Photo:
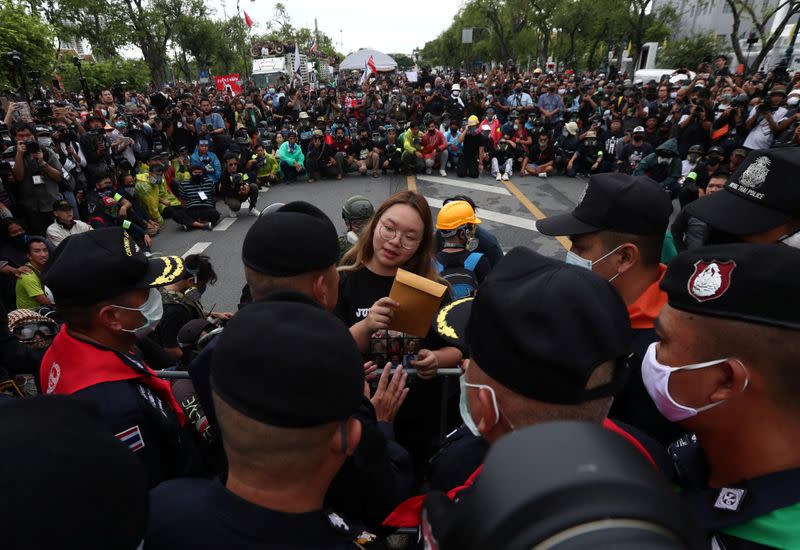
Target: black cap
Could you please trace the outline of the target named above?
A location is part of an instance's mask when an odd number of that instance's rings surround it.
[[[338,318],[324,310],[308,296],[295,292],[283,291],[269,296],[240,310],[228,324],[220,337],[212,359],[211,386],[223,401],[248,417],[268,425],[291,428],[311,427],[346,419],[355,413],[361,401],[364,379],[361,355],[348,329]]]
[[[594,389],[585,389],[592,372],[604,362],[622,359],[630,353],[631,329],[626,306],[615,289],[605,280],[588,270],[546,257],[524,247],[515,247],[499,262],[480,286],[475,298],[459,300],[443,308],[437,316],[437,331],[441,337],[468,352],[484,372],[516,393],[532,399],[552,403],[578,403],[613,394],[623,387],[625,369],[617,368],[613,383]]]
[[[79,548],[87,550],[113,549],[132,550],[138,547],[145,532],[147,519],[147,477],[139,458],[116,438],[91,404],[72,396],[42,396],[29,399],[0,399],[0,440],[6,451],[0,464],[0,475],[18,489],[3,491],[3,523],[14,528],[5,530],[3,537],[3,548],[60,548],[77,546],[66,541],[65,537],[80,537]],[[94,524],[90,528],[81,528],[89,517]]]
[[[327,215],[314,205],[301,201],[297,201],[286,204],[273,213],[259,217],[248,231],[243,244],[242,255],[243,263],[248,267],[258,272],[268,275],[281,277],[292,276],[326,268],[336,263],[339,254],[338,239],[335,227]]]
[[[794,147],[751,151],[738,167],[722,191],[705,196],[686,207],[689,214],[707,223],[714,228],[733,235],[749,235],[764,232],[800,217],[800,187],[796,183],[797,175],[800,171],[800,156]]]
[[[647,177],[613,173],[604,173],[591,176],[583,196],[572,212],[543,219],[536,222],[536,229],[543,234],[551,236],[568,236],[603,231],[611,231],[639,235],[663,235],[666,230],[672,210],[672,204],[668,194],[663,191],[654,181]]]
[[[780,244],[763,244],[737,243],[710,246],[679,254],[670,263],[659,287],[668,294],[668,304],[674,308],[701,315],[725,318],[746,322],[800,330],[800,319],[797,314],[800,309],[800,284],[796,278],[800,270],[800,250]]]
[[[72,207],[69,202],[63,199],[59,199],[54,202],[53,207],[53,211],[71,211]]]
[[[183,260],[178,256],[147,257],[121,227],[99,229],[67,237],[54,252],[42,277],[44,284],[51,288],[57,305],[89,305],[121,294],[130,290],[163,286],[178,281],[185,271]]]

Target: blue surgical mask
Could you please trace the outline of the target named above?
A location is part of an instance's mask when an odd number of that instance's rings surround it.
[[[134,308],[116,305],[111,306],[121,309],[140,312],[145,319],[145,323],[136,329],[121,329],[126,332],[133,333],[140,338],[145,337],[153,331],[161,320],[163,313],[163,305],[160,292],[154,288],[150,288],[148,299],[138,308]]]

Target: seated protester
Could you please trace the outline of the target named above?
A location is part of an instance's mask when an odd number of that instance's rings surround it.
[[[354,171],[358,171],[363,177],[370,170],[373,177],[378,177],[379,155],[376,148],[376,145],[369,136],[367,129],[362,127],[358,131],[357,139],[353,141],[347,151],[347,165],[349,170]]]
[[[617,158],[620,164],[620,171],[627,174],[632,174],[640,162],[647,156],[653,152],[653,147],[643,139],[645,132],[643,126],[638,126],[633,129],[630,140],[617,143]]]
[[[265,146],[261,143],[257,143],[254,148],[254,152],[246,163],[245,168],[249,178],[257,182],[259,186],[270,186],[278,181],[278,173],[279,167],[277,159],[272,155],[267,152]]]
[[[569,177],[574,177],[579,174],[584,175],[590,175],[598,173],[603,154],[603,150],[597,139],[597,135],[595,131],[590,130],[583,135],[574,154],[567,163],[565,174]]]
[[[236,217],[239,213],[244,202],[249,200],[249,215],[254,216],[260,215],[260,211],[256,208],[259,192],[258,185],[245,174],[239,173],[239,159],[237,153],[230,152],[225,155],[225,169],[219,183],[220,195],[231,212],[231,216]]]
[[[528,174],[535,175],[541,178],[547,178],[548,174],[554,170],[554,151],[547,134],[542,132],[537,138],[537,145],[530,148],[522,163],[520,178]]]
[[[647,176],[661,186],[665,191],[669,192],[672,199],[677,198],[680,190],[679,180],[681,171],[681,166],[682,162],[678,155],[677,142],[673,137],[657,147],[655,151],[643,159],[634,171],[633,175],[640,176]]]
[[[727,163],[724,163],[724,152],[722,148],[716,145],[709,148],[708,152],[704,160],[698,160],[694,168],[683,181],[678,197],[681,207],[684,207],[696,199],[705,195],[708,184],[711,178],[718,172],[727,171]]]
[[[502,136],[501,123],[495,114],[495,110],[494,107],[486,107],[486,117],[478,124],[481,128],[485,125],[489,125],[489,138],[492,140],[494,147]]]
[[[52,306],[54,301],[48,296],[40,278],[41,272],[47,264],[49,253],[47,245],[44,239],[39,237],[32,237],[27,241],[28,252],[27,256],[28,262],[24,265],[29,268],[30,272],[22,274],[16,283],[16,308],[35,310],[43,306]]]
[[[60,314],[65,322],[42,361],[40,373],[44,394],[76,395],[96,406],[109,432],[114,435],[140,459],[148,475],[148,486],[152,487],[167,479],[197,473],[198,457],[187,428],[185,416],[171,391],[170,384],[154,375],[153,369],[166,368],[170,363],[161,349],[144,337],[153,330],[161,318],[162,302],[157,287],[172,282],[184,273],[182,258],[171,256],[148,260],[121,228],[105,228],[69,237],[53,254],[42,280],[52,291]]]
[[[120,227],[130,234],[134,241],[148,253],[152,245],[152,240],[144,226],[123,216],[123,208],[130,214],[131,204],[120,194],[115,191],[110,176],[101,177],[94,185],[94,191],[89,192],[86,197],[87,207],[90,216],[89,223],[94,229],[110,227]]]
[[[136,196],[144,208],[149,219],[154,221],[161,227],[164,223],[164,219],[172,217],[173,210],[181,206],[180,200],[171,192],[164,179],[163,167],[160,163],[154,162],[149,165],[148,173],[137,175],[135,189]]]
[[[277,154],[279,160],[280,168],[284,178],[284,182],[288,184],[297,181],[298,176],[305,174],[304,159],[304,155],[301,149],[297,143],[297,135],[295,131],[290,131],[286,141],[280,147]]]
[[[692,145],[687,152],[686,158],[682,162],[681,175],[684,179],[692,172],[700,161],[703,160],[704,152],[701,145]]]
[[[399,173],[402,168],[401,158],[403,150],[403,145],[398,141],[397,130],[392,124],[385,127],[386,132],[386,136],[378,145],[378,149],[380,153],[379,165],[384,174],[393,169],[395,173]]]
[[[445,344],[431,332],[423,337],[387,330],[398,304],[388,297],[397,272],[401,268],[434,281],[440,279],[433,264],[433,244],[434,224],[425,198],[416,192],[405,191],[393,195],[380,206],[355,245],[341,260],[339,270],[341,276],[335,313],[347,324],[366,361],[383,366],[386,362],[416,368],[416,377],[406,400],[398,413],[395,423],[397,439],[411,454],[418,474],[429,456],[434,441],[438,439],[440,421],[449,427],[453,420],[441,406],[443,386],[448,382],[435,376],[438,369],[455,367],[461,360],[461,351]],[[450,301],[445,292],[443,303]]]
[[[675,218],[670,228],[674,243],[678,251],[691,250],[707,245],[710,237],[708,224],[701,220],[689,214],[686,208],[683,208]],[[720,170],[712,175],[709,180],[703,193],[704,196],[712,194],[722,190],[727,182],[729,175],[726,171]]]
[[[442,238],[443,246],[436,256],[436,268],[442,278],[449,284],[452,300],[473,296],[479,286],[491,269],[489,262],[482,253],[476,251],[478,244],[476,237],[476,226],[482,222],[475,215],[473,208],[467,201],[452,201],[445,204],[439,212],[436,223],[437,234]]]
[[[578,126],[576,122],[570,121],[564,125],[561,135],[554,144],[554,155],[555,167],[559,172],[566,173],[567,164],[573,156],[578,147],[579,142],[577,134],[578,132]]]
[[[448,148],[448,165],[453,168],[457,167],[459,162],[461,153],[464,145],[459,140],[461,131],[457,121],[451,121],[449,129],[444,135]]]
[[[192,228],[211,230],[218,221],[222,215],[216,210],[214,200],[215,184],[206,175],[205,168],[198,163],[191,166],[189,180],[177,182],[177,192],[184,208],[173,211],[173,220],[186,231]]]
[[[168,355],[174,359],[181,359],[182,352],[178,342],[178,333],[185,324],[194,319],[206,319],[207,316],[200,299],[208,286],[217,283],[217,276],[207,255],[193,254],[184,258],[185,275],[177,281],[159,289],[163,306],[162,318],[155,330],[150,337],[161,346]]]
[[[795,275],[800,268],[800,251],[792,247],[750,243],[740,243],[705,247],[678,255],[668,267],[660,286],[668,296],[668,303],[661,311],[657,324],[660,341],[651,345],[642,368],[648,392],[662,414],[692,434],[670,445],[677,481],[683,488],[687,506],[708,537],[708,548],[748,549],[793,548],[800,539],[800,524],[795,520],[800,503],[800,454],[794,442],[798,427],[797,403],[798,381],[793,369],[800,359],[800,325],[796,314],[800,289]],[[767,269],[763,266],[781,266],[777,269]]]
[[[0,465],[0,475],[24,490],[8,491],[3,498],[3,522],[16,527],[4,533],[3,544],[4,548],[65,548],[75,544],[83,550],[133,550],[140,548],[147,524],[147,479],[137,457],[126,449],[109,430],[93,406],[73,397],[56,396],[27,399],[3,399],[1,407],[3,418],[0,434],[4,447],[11,449]],[[88,516],[98,523],[90,529],[75,530]],[[67,494],[71,495],[68,505],[64,505],[63,498]],[[80,536],[80,542],[67,542],[74,536]],[[42,527],[42,518],[47,518],[47,528]]]
[[[120,182],[119,193],[132,205],[124,213],[126,218],[131,216],[131,220],[139,220],[136,222],[145,227],[148,235],[154,236],[160,231],[161,227],[158,223],[148,218],[146,211],[136,195],[136,181],[133,175],[128,173],[120,176]]]
[[[490,128],[487,124],[480,128],[478,126],[478,117],[473,115],[468,118],[466,130],[461,134],[458,139],[461,146],[462,146],[461,153],[457,167],[457,176],[462,178],[468,176],[472,178],[477,178],[484,167],[487,157],[487,149],[491,149]]]
[[[431,174],[434,167],[438,164],[439,168],[439,172],[442,177],[447,176],[445,168],[447,164],[448,156],[448,145],[443,133],[437,129],[437,125],[432,118],[426,125],[427,130],[421,139],[423,156],[426,174]]]
[[[305,161],[306,169],[309,174],[309,184],[323,177],[335,177],[338,173],[336,162],[334,155],[334,149],[324,142],[323,130],[315,129],[312,133],[312,137],[307,149],[305,156]]]
[[[356,548],[356,535],[337,514],[324,512],[325,498],[332,482],[362,440],[362,425],[356,415],[363,395],[364,377],[358,350],[339,320],[309,300],[292,293],[250,305],[238,313],[221,336],[212,362],[211,379],[213,394],[229,468],[224,480],[179,479],[163,484],[151,492],[150,518],[144,544],[148,550],[194,548],[206,546],[234,548]],[[287,319],[304,320],[300,323],[286,323]]]
[[[335,164],[337,169],[337,174],[336,179],[341,180],[345,173],[347,161],[347,152],[351,144],[350,138],[345,135],[345,128],[341,126],[337,126],[334,130],[333,134],[330,134],[325,137],[325,143],[333,149],[334,153]]]
[[[581,268],[543,256],[522,246],[511,250],[486,279],[474,299],[455,302],[439,312],[438,332],[442,338],[469,352],[460,381],[461,416],[471,439],[482,438],[488,445],[466,447],[460,442],[445,449],[436,458],[432,472],[457,485],[446,486],[442,479],[430,478],[431,486],[444,490],[456,488],[448,496],[468,499],[471,495],[461,492],[472,484],[478,476],[487,450],[505,435],[528,426],[556,420],[584,421],[599,424],[627,440],[652,464],[662,464],[667,472],[670,465],[663,448],[629,428],[607,419],[614,397],[624,385],[631,334],[625,306],[618,293],[603,279]],[[413,497],[395,510],[383,524],[388,527],[409,527],[418,525],[422,497]],[[471,473],[467,478],[455,479],[448,470],[450,465]]]
[[[511,140],[514,145],[514,157],[516,165],[521,167],[524,162],[530,148],[533,144],[533,137],[530,132],[526,129],[523,118],[520,116],[513,120],[511,136]]]
[[[495,177],[496,181],[508,181],[513,174],[513,166],[515,150],[513,143],[508,135],[504,135],[498,143],[497,148],[492,152],[491,167],[491,174]]]
[[[177,156],[172,160],[171,165],[173,177],[170,183],[178,183],[182,181],[187,181],[191,177],[189,168],[191,163],[186,147],[180,147]]]
[[[618,171],[617,163],[619,150],[624,142],[624,135],[622,119],[617,115],[613,115],[609,125],[608,131],[604,131],[599,135],[603,152],[602,159],[599,167],[598,172],[613,172]]]
[[[410,124],[409,130],[404,133],[403,142],[403,152],[401,158],[405,174],[413,174],[425,168],[425,163],[422,151],[423,147],[422,142],[422,135],[419,130],[419,123],[413,120]]]
[[[222,173],[222,167],[218,156],[209,150],[209,140],[200,138],[197,147],[190,159],[191,163],[200,162],[205,168],[207,177],[212,180],[215,184],[219,183]]]
[[[47,228],[46,237],[55,248],[68,236],[89,231],[93,228],[83,221],[75,219],[72,206],[65,199],[58,199],[53,206],[53,212],[56,220]]]

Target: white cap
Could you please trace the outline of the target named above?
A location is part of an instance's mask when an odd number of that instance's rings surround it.
[[[792,89],[788,94],[789,96],[796,95],[800,95],[800,89]]]
[[[305,119],[309,118],[309,117],[308,113],[303,111],[299,113],[299,118],[301,119]]]
[[[644,133],[645,131],[644,127],[640,126],[638,126],[633,129],[633,133]]]
[[[481,126],[481,131],[491,131],[491,126],[487,125],[489,124],[485,124]]]
[[[459,91],[461,90],[460,85],[461,84],[456,83],[452,85],[451,90],[452,91],[458,90]]]

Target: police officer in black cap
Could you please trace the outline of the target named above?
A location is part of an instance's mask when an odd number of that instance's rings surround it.
[[[156,377],[151,367],[164,368],[170,364],[159,347],[146,337],[160,321],[163,309],[158,287],[172,283],[183,275],[185,268],[182,258],[171,256],[148,259],[121,228],[106,228],[67,237],[55,251],[42,280],[53,293],[57,309],[65,322],[42,361],[39,377],[45,394],[73,394],[92,402],[98,407],[108,429],[142,460],[148,472],[150,487],[170,478],[195,472],[198,466],[196,452],[186,428],[185,416],[173,395],[169,383]]]
[[[797,175],[800,170],[800,156],[795,148],[778,148],[751,151],[721,191],[702,198],[687,206],[688,214],[707,223],[711,229],[708,240],[709,244],[720,244],[728,242],[781,243],[800,248],[800,187],[796,183]]]
[[[468,356],[461,379],[460,411],[465,426],[472,436],[484,438],[489,446],[508,433],[526,426],[554,420],[578,420],[600,424],[628,440],[652,463],[658,458],[659,445],[606,418],[614,396],[622,390],[626,380],[631,331],[625,306],[616,291],[600,277],[587,271],[541,255],[523,247],[516,247],[504,257],[481,284],[475,298],[458,300],[441,309],[435,321],[439,335],[465,351]],[[434,464],[434,474],[452,477],[451,468],[464,472],[464,465],[469,463],[473,472],[458,490],[466,490],[478,474],[484,455],[466,441],[449,447],[447,456],[438,456],[439,464]],[[394,527],[411,527],[418,523],[420,500],[410,499],[393,512],[385,524]],[[437,489],[452,490],[434,478],[432,485]],[[458,449],[470,448],[471,452],[463,455]]]
[[[634,331],[630,352],[634,353],[631,361],[632,371],[627,388],[614,402],[611,417],[639,427],[665,445],[682,434],[680,429],[666,422],[653,405],[642,384],[638,367],[648,345],[655,340],[654,322],[666,300],[666,296],[659,288],[658,284],[667,267],[660,262],[664,239],[672,209],[670,197],[649,177],[620,174],[601,174],[590,177],[583,197],[572,212],[539,220],[536,227],[543,234],[553,236],[570,236],[572,246],[566,255],[565,262],[588,269],[606,279],[616,288],[627,305],[631,326]]]
[[[226,480],[179,479],[164,483],[151,492],[150,521],[144,547],[149,549],[240,548],[355,548],[354,534],[341,516],[323,511],[323,503],[330,483],[361,440],[361,424],[354,416],[361,400],[365,380],[359,350],[343,323],[299,292],[286,294],[250,305],[236,315],[220,338],[213,360],[211,376],[214,400],[229,464]]]
[[[682,438],[670,448],[681,483],[686,489],[687,501],[697,521],[710,532],[709,549],[797,548],[800,540],[800,448],[797,443],[800,426],[800,378],[796,375],[800,358],[800,285],[796,276],[800,271],[800,252],[790,247],[740,243],[705,247],[678,255],[671,263],[660,285],[670,299],[658,318],[657,329],[661,341],[650,346],[641,369],[646,388],[662,414],[695,435]]]
[[[338,255],[338,238],[333,223],[320,209],[306,202],[296,201],[282,206],[275,211],[261,216],[249,229],[243,244],[242,255],[247,282],[255,303],[280,298],[286,292],[299,293],[328,311],[333,309],[338,299],[339,276],[336,266]],[[385,368],[377,390],[373,395],[363,396],[357,414],[362,426],[362,440],[353,459],[348,460],[330,488],[327,500],[338,512],[376,527],[395,505],[407,497],[411,490],[412,478],[411,464],[407,451],[394,441],[392,422],[405,393],[405,378],[401,372],[390,376]],[[210,342],[189,367],[195,389],[212,427],[217,427],[215,403],[211,398],[210,378],[209,374],[218,339]],[[283,343],[298,351],[310,343],[304,337]],[[248,304],[240,310],[245,313],[252,304]]]

